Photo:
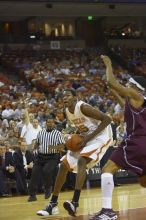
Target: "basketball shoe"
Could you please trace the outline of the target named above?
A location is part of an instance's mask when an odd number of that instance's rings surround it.
[[[51,201],[47,207],[46,205],[46,208],[37,212],[37,215],[42,216],[49,217],[47,216],[54,215],[58,215],[59,214],[59,210],[57,204],[58,203],[51,203]]]
[[[114,220],[118,219],[118,217],[116,213],[111,209],[107,209],[103,208],[100,212],[94,215],[89,218],[91,220]]]
[[[77,204],[79,203],[69,201],[65,201],[63,204],[63,205],[65,209],[66,211],[67,209],[68,214],[72,216],[76,216],[76,210],[79,205]]]

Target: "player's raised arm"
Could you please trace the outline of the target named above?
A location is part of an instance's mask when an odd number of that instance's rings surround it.
[[[104,55],[101,55],[101,59],[102,59],[106,67],[106,77],[108,85],[118,92],[118,94],[124,97],[129,97],[130,99],[139,100],[141,96],[140,95],[136,90],[129,86],[124,86],[118,82],[118,81],[114,75],[113,72],[112,63],[109,57]]]
[[[117,90],[115,90],[111,88],[110,89],[110,93],[115,97],[117,101],[123,109],[124,106],[125,104],[125,99],[119,95],[116,91]]]

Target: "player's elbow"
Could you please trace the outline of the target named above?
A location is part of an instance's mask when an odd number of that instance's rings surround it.
[[[112,80],[108,79],[107,82],[107,86],[111,87],[112,89],[114,86],[114,82]]]

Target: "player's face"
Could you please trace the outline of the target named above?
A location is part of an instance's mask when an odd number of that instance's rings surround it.
[[[67,107],[71,106],[74,101],[74,97],[71,92],[67,91],[66,90],[63,94],[63,100],[65,107]]]

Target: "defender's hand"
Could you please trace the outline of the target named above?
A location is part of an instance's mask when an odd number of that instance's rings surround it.
[[[104,55],[101,55],[101,58],[106,66],[113,64],[111,62],[111,60],[108,56]]]

